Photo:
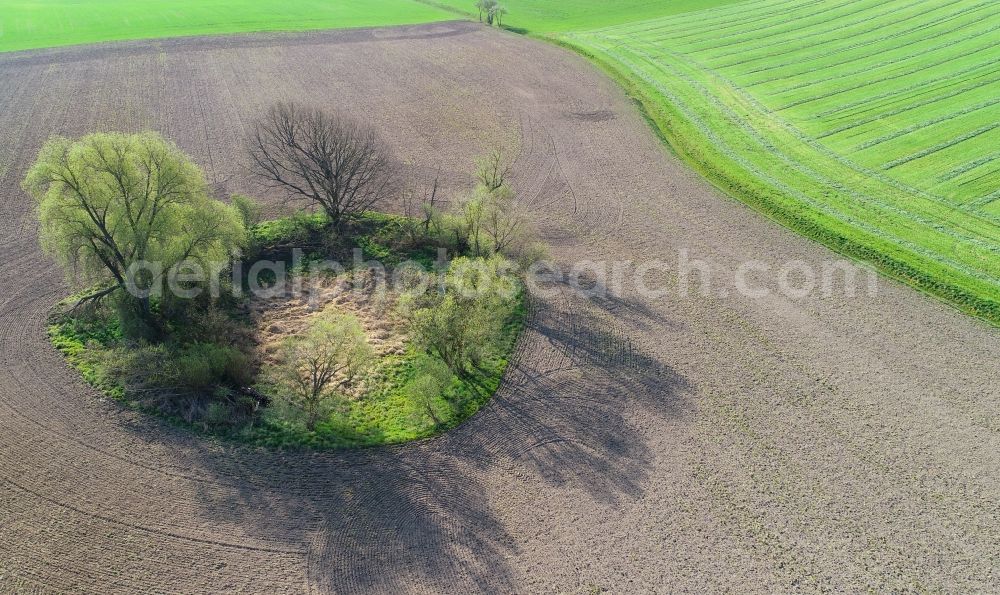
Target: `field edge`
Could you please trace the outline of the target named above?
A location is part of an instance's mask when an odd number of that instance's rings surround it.
[[[908,264],[836,232],[812,220],[804,221],[726,174],[724,170],[696,158],[688,148],[696,141],[675,133],[668,123],[669,118],[681,120],[686,119],[668,102],[654,99],[622,69],[583,46],[552,35],[528,35],[571,51],[583,57],[609,77],[625,94],[667,150],[729,198],[733,199],[802,236],[819,243],[836,253],[852,260],[872,267],[884,277],[901,283],[994,327],[1000,328],[1000,303],[977,295],[960,287],[918,270]]]

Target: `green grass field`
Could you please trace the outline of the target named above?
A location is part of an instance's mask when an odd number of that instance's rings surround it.
[[[873,263],[886,273],[958,305],[965,310],[1000,323],[1000,33],[1000,13],[994,0],[734,0],[507,0],[505,25],[573,47],[607,69],[638,101],[675,151],[727,192],[789,226],[849,256]],[[208,0],[0,1],[0,51],[112,40],[266,30],[298,30],[427,22],[475,15],[474,0]]]
[[[573,0],[560,2],[553,0],[507,0],[500,3],[510,11],[503,24],[516,30],[539,34],[587,30],[688,12],[732,3],[737,0]],[[476,16],[475,0],[424,0],[429,3],[471,15]]]
[[[423,23],[457,18],[454,13],[412,0],[0,0],[0,52],[108,41],[262,31],[293,31]]]
[[[637,96],[675,150],[728,192],[840,252],[874,263],[886,272],[996,322],[1000,320],[1000,36],[1000,12],[995,3],[972,0],[761,0],[558,36],[559,40],[593,56]]]

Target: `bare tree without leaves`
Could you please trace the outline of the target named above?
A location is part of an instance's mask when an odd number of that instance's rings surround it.
[[[370,209],[394,191],[396,179],[396,165],[389,151],[374,129],[315,108],[304,107],[293,103],[278,103],[254,124],[248,146],[251,165],[256,174],[274,186],[284,188],[293,196],[302,198],[322,207],[334,225],[340,225],[345,219]]]

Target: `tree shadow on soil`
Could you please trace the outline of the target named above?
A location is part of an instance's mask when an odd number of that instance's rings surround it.
[[[207,476],[205,481],[194,482],[197,522],[222,535],[227,542],[246,544],[260,550],[299,551],[306,562],[309,588],[321,592],[368,591],[405,592],[420,584],[435,592],[474,591],[512,591],[514,582],[505,561],[517,551],[513,539],[493,513],[481,467],[424,443],[410,446],[339,452],[282,452],[206,445],[178,453],[177,462]]]
[[[199,523],[241,538],[302,552],[307,561],[309,587],[322,591],[365,590],[404,591],[418,584],[435,591],[513,591],[518,583],[508,561],[519,551],[509,511],[501,513],[505,501],[517,498],[519,485],[539,482],[557,495],[550,505],[585,506],[572,494],[582,492],[601,505],[615,507],[642,495],[655,459],[639,423],[650,417],[680,416],[687,383],[635,342],[614,312],[644,312],[641,305],[583,298],[566,291],[551,299],[532,299],[527,326],[499,391],[485,408],[462,425],[437,439],[397,447],[335,452],[284,452],[186,441],[177,451],[177,466],[195,470],[206,479],[196,483]]]
[[[608,299],[582,298],[566,291],[558,300],[536,300],[521,351],[508,370],[505,382],[491,404],[490,432],[503,438],[481,444],[484,450],[496,449],[497,444],[508,465],[520,467],[553,486],[576,486],[601,503],[616,504],[622,499],[641,496],[653,456],[636,422],[652,416],[664,419],[681,415],[682,394],[690,385],[637,343],[615,315],[608,315]],[[615,298],[618,308],[628,308],[635,313],[645,307]]]

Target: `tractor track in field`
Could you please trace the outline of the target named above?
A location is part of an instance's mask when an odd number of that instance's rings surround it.
[[[66,292],[58,271],[37,246],[32,206],[18,183],[49,134],[79,135],[94,129],[157,129],[194,157],[221,193],[262,194],[244,174],[241,149],[245,123],[276,99],[302,99],[373,121],[420,176],[441,170],[442,189],[451,194],[469,185],[470,158],[513,131],[519,136],[515,183],[557,262],[660,259],[676,265],[678,249],[711,264],[720,288],[743,261],[824,263],[836,256],[722,196],[666,152],[625,96],[583,58],[538,41],[458,22],[386,29],[179,39],[0,54],[0,426],[0,592],[452,592],[580,592],[907,590],[986,592],[1000,584],[1000,375],[1000,332],[907,288],[880,279],[878,295],[749,299],[734,294],[646,299],[627,283],[621,295],[587,298],[565,287],[532,297],[526,330],[495,399],[465,424],[440,438],[399,447],[344,452],[283,452],[209,441],[103,400],[68,368],[44,335],[47,312]],[[679,284],[675,265],[661,281]]]

